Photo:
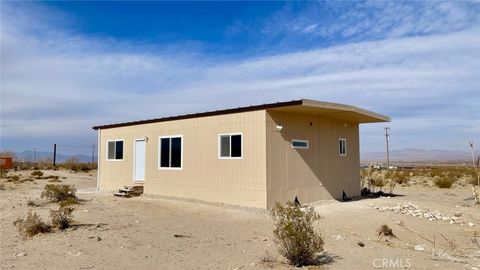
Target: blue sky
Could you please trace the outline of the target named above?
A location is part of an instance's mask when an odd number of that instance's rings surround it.
[[[480,1],[444,2],[440,1],[414,2],[361,1],[289,2],[54,2],[1,2],[1,148],[19,151],[31,149],[50,150],[53,143],[69,145],[90,145],[96,143],[96,134],[90,127],[97,124],[111,123],[302,98],[306,98],[351,104],[389,115],[393,118],[391,144],[393,149],[409,148],[467,150],[467,140],[480,141]],[[362,152],[383,151],[383,124],[374,124],[361,127]]]

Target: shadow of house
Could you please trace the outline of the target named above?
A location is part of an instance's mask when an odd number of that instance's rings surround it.
[[[331,118],[327,115],[312,113],[294,113],[278,110],[268,110],[267,115],[267,181],[268,203],[269,207],[273,206],[276,201],[283,203],[297,199],[302,203],[328,199],[341,199],[344,191],[349,197],[360,196],[360,177],[359,138],[359,124],[348,119]],[[308,148],[295,148],[292,144],[293,140],[308,141]],[[346,141],[346,155],[340,153],[340,139]],[[280,132],[276,126],[283,126]]]

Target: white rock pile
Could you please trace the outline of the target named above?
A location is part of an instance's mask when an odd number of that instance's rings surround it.
[[[380,212],[389,211],[400,214],[410,215],[416,217],[423,218],[427,219],[431,221],[435,221],[440,220],[449,222],[450,224],[459,223],[464,223],[461,219],[461,215],[449,216],[442,215],[439,211],[435,210],[434,211],[426,210],[422,209],[416,205],[410,202],[406,202],[408,203],[400,204],[400,203],[395,206],[384,206],[382,207],[371,204],[369,205]]]

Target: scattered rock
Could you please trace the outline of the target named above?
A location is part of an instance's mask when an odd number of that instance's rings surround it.
[[[425,249],[424,245],[416,245],[414,248],[415,250],[420,251],[424,251]]]
[[[451,224],[456,223],[461,223],[461,217],[463,213],[458,212],[453,216],[447,216],[442,214],[436,210],[433,211],[421,209],[420,207],[410,202],[402,204],[398,204],[395,206],[385,206],[381,207],[377,206],[371,206],[381,212],[390,211],[399,214],[403,214],[426,219],[430,221],[435,221],[440,220],[448,222]]]
[[[336,240],[341,240],[342,238],[342,236],[340,235],[333,235],[335,236],[331,236]]]
[[[97,241],[101,241],[103,239],[101,237],[97,237]]]
[[[358,243],[357,241],[357,245],[361,247],[365,247],[365,244],[363,242],[359,241]]]
[[[190,237],[192,236],[181,234],[175,234],[173,235],[175,238],[179,238]]]
[[[18,257],[22,257],[27,255],[27,253],[26,252],[22,252],[18,254],[15,255]]]
[[[475,226],[475,224],[471,222],[468,222],[468,226],[471,227]]]

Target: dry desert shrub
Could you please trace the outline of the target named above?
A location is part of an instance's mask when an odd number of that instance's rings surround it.
[[[15,221],[14,224],[18,229],[21,235],[28,237],[32,237],[40,233],[44,233],[49,232],[52,230],[51,226],[42,221],[38,214],[31,211],[30,210],[24,220],[20,218]]]
[[[96,169],[97,164],[88,163],[84,163],[80,162],[77,158],[70,158],[61,165],[64,168],[68,170],[70,170],[74,172],[80,172],[80,171],[88,173],[90,171]]]
[[[48,182],[54,182],[52,183],[57,182],[61,182],[63,181],[59,180],[59,176],[48,176],[50,177],[46,177],[45,179],[49,179]]]
[[[393,231],[388,225],[384,224],[377,229],[378,237],[387,237],[389,238],[396,237],[393,232]]]
[[[478,186],[474,187],[472,187],[472,191],[474,196],[474,200],[476,205],[480,205],[480,187]]]
[[[43,172],[39,171],[40,170],[36,170],[32,172],[31,175],[32,176],[33,176],[37,179],[39,179],[43,176]]]
[[[20,184],[25,182],[26,181],[34,181],[31,179],[25,179],[18,175],[12,175],[7,177],[7,182],[11,182],[15,184]]]
[[[453,184],[455,181],[456,180],[448,177],[440,177],[436,179],[435,182],[434,182],[437,187],[442,188],[451,188]]]
[[[65,205],[61,204],[58,210],[52,210],[50,211],[51,221],[52,225],[57,228],[62,230],[67,228],[70,227],[70,226],[73,221],[73,217],[72,212],[73,212],[75,208],[71,205]]]
[[[47,198],[49,201],[54,202],[61,202],[65,204],[73,204],[78,202],[78,198],[76,196],[76,188],[72,185],[65,185],[47,184],[44,188],[43,192],[41,194],[41,198]]]
[[[0,169],[0,178],[6,178],[7,175],[10,170],[11,169],[1,168]]]
[[[317,214],[316,214],[313,208],[309,207],[303,210],[292,202],[288,202],[285,207],[278,203],[275,206],[271,211],[271,215],[275,223],[274,235],[276,239],[275,242],[279,247],[280,254],[287,258],[292,265],[299,266],[305,265],[312,262],[315,253],[323,251],[324,242],[322,236],[314,230],[314,222],[321,217]]]

